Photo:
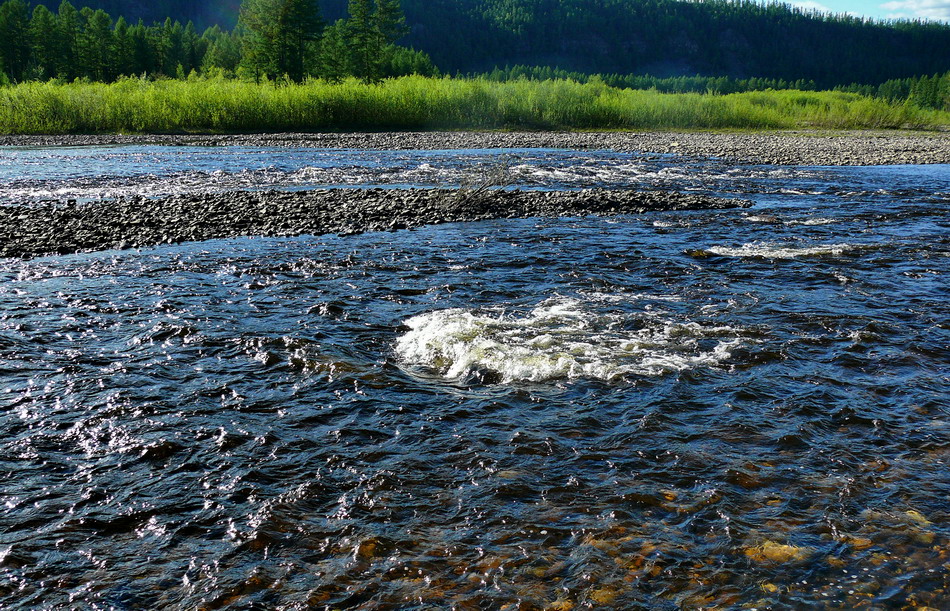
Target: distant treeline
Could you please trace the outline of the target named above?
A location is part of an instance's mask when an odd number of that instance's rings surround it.
[[[580,83],[599,82],[621,89],[654,90],[664,93],[707,93],[721,95],[746,92],[790,89],[804,91],[815,91],[819,89],[814,81],[800,79],[795,81],[759,78],[741,79],[725,77],[686,76],[663,78],[648,75],[590,74],[548,67],[516,65],[493,69],[489,73],[468,75],[473,78],[477,77],[496,82],[523,80],[572,80]],[[889,80],[879,85],[868,85],[856,84],[837,86],[833,90],[880,98],[892,102],[908,101],[922,108],[950,111],[950,72],[943,74]]]
[[[889,80],[876,87],[864,85],[854,85],[838,88],[839,90],[873,96],[892,102],[906,100],[921,108],[941,110],[950,110],[950,71],[942,75],[937,74],[912,78]]]
[[[367,80],[411,74],[434,75],[438,73],[427,54],[393,44],[404,34],[404,20],[397,0],[350,0],[355,14],[327,25],[320,16],[316,0],[244,0],[240,24],[231,32],[214,25],[199,34],[192,22],[183,23],[170,19],[149,25],[140,20],[132,25],[122,15],[116,19],[101,9],[78,8],[63,0],[55,13],[41,3],[31,10],[26,0],[7,0],[0,5],[0,82],[59,79],[69,81],[79,78],[108,83],[125,76],[184,78],[191,73],[216,73],[253,79],[289,77],[298,81],[308,75],[336,81],[351,75]],[[280,13],[294,11],[292,20]]]
[[[497,66],[521,64],[557,67],[590,74],[652,74],[664,77],[696,74],[734,77],[741,80],[756,77],[786,81],[813,81],[820,90],[857,83],[876,86],[888,80],[943,73],[950,69],[950,25],[934,22],[868,20],[844,14],[829,14],[758,0],[402,0],[407,35],[398,43],[425,52],[444,73],[487,73]],[[143,17],[148,24],[170,17],[184,24],[192,20],[202,28],[216,24],[228,32],[237,24],[239,0],[82,0],[89,7],[124,16],[132,23]],[[349,17],[352,0],[319,0],[319,10],[328,25]],[[56,11],[61,0],[33,0]]]
[[[709,93],[722,95],[739,92],[791,89],[806,91],[814,91],[818,89],[814,81],[799,80],[790,82],[785,80],[760,78],[740,79],[730,77],[684,76],[662,78],[649,75],[626,74],[589,74],[544,66],[515,65],[502,68],[497,67],[488,73],[468,75],[472,77],[482,77],[491,81],[503,82],[513,80],[572,80],[582,83],[593,81],[599,81],[609,86],[624,89],[655,90],[665,93]]]
[[[950,26],[941,23],[905,21],[881,22],[842,14],[832,15],[760,0],[402,0],[411,31],[404,42],[427,52],[444,72],[486,72],[507,64],[550,65],[587,73],[652,74],[664,77],[697,74],[742,78],[759,77],[793,82],[804,78],[824,90],[854,82],[877,85],[887,80],[944,72],[950,69]],[[339,10],[346,0],[323,0],[324,11]]]

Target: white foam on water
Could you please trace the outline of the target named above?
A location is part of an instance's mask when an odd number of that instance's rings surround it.
[[[584,298],[595,302],[606,303],[618,303],[647,301],[650,302],[656,301],[663,302],[681,302],[685,300],[682,296],[673,294],[631,293],[606,293],[598,291],[580,291]]]
[[[784,223],[787,225],[797,225],[814,226],[832,224],[837,222],[837,219],[819,217],[815,217],[803,221],[799,220],[791,220]]]
[[[465,309],[450,309],[426,313],[406,320],[409,330],[398,339],[394,352],[406,366],[433,369],[448,379],[464,379],[474,374],[492,372],[503,382],[527,381],[532,382],[584,378],[608,381],[629,375],[653,376],[705,366],[715,366],[730,357],[730,351],[743,343],[740,331],[732,327],[706,325],[691,321],[681,322],[647,313],[594,313],[579,299],[551,298],[523,316],[507,315],[503,312],[488,312]]]
[[[722,256],[746,258],[756,258],[789,259],[812,256],[836,256],[868,248],[861,245],[841,243],[837,244],[825,244],[806,247],[796,247],[766,243],[748,243],[738,247],[714,246],[705,250],[709,253]]]
[[[744,217],[744,220],[748,222],[763,223],[776,223],[781,222],[779,218],[773,215],[761,214],[756,215],[751,215]]]

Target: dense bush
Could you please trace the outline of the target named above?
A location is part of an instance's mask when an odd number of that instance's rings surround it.
[[[208,78],[193,75],[187,80],[124,78],[112,84],[85,82],[28,82],[0,89],[0,133],[190,132],[503,128],[644,129],[736,128],[751,129],[803,127],[842,128],[876,128],[925,127],[950,124],[950,113],[843,92],[764,91],[724,95],[680,94],[617,89],[600,82],[579,83],[571,80],[493,82],[485,79],[428,78],[416,76],[388,79],[378,84],[365,84],[351,78],[338,83],[312,79],[298,85],[288,81],[257,84],[218,77]]]

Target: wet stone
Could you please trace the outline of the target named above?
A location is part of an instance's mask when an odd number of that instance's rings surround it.
[[[366,231],[397,231],[433,224],[491,219],[638,213],[646,211],[725,209],[751,205],[745,200],[686,194],[671,191],[595,190],[551,192],[493,190],[459,201],[452,190],[438,189],[389,190],[336,189],[289,193],[271,192],[234,192],[197,197],[177,196],[150,201],[146,211],[138,196],[73,205],[54,204],[0,207],[0,257],[27,257],[116,248],[126,248],[245,236],[268,236],[335,233],[341,236],[357,235]],[[321,210],[333,209],[332,219],[322,218]]]
[[[762,545],[744,549],[744,554],[756,563],[783,563],[801,562],[809,558],[814,551],[809,548],[783,544],[772,541],[765,541]]]

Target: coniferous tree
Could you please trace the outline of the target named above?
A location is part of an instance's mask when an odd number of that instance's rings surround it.
[[[180,72],[184,71],[184,65],[187,60],[185,51],[184,40],[184,31],[179,21],[173,21],[169,18],[167,18],[162,28],[161,35],[163,53],[162,72],[168,76],[180,76]]]
[[[207,51],[203,57],[201,68],[202,72],[222,71],[226,74],[233,75],[241,61],[241,47],[236,36],[228,32],[223,32],[216,26],[204,32],[202,38],[207,44]]]
[[[381,64],[383,44],[379,32],[371,0],[349,0],[348,6],[349,18],[347,22],[347,36],[349,48],[350,63],[349,72],[364,82],[377,82],[381,76]]]
[[[113,59],[113,73],[117,76],[128,76],[135,73],[134,60],[135,62],[135,53],[134,44],[129,26],[124,17],[120,16],[116,21],[113,31],[114,50]]]
[[[31,35],[33,42],[33,59],[35,64],[37,76],[44,80],[53,79],[57,74],[59,54],[56,17],[45,5],[37,5],[33,12],[30,27]]]
[[[349,48],[347,42],[347,23],[342,19],[325,28],[319,44],[318,55],[317,75],[330,82],[337,83],[342,81],[349,74]]]
[[[82,30],[81,25],[80,14],[68,0],[63,0],[58,9],[57,16],[58,54],[59,60],[57,68],[57,74],[62,77],[71,80],[81,75],[78,60],[78,46],[80,34]]]
[[[377,34],[380,39],[380,76],[396,76],[407,66],[397,67],[397,64],[405,62],[406,57],[396,57],[400,50],[394,43],[405,35],[408,31],[401,5],[401,0],[376,0],[374,15],[374,23]]]
[[[278,30],[274,17],[280,0],[243,0],[238,25],[241,31],[242,45],[241,67],[258,81],[263,77],[273,76],[278,73],[276,43],[278,36]]]
[[[185,26],[182,36],[183,54],[183,67],[185,72],[189,73],[200,66],[200,60],[198,56],[199,39],[193,21],[188,21]]]
[[[274,77],[286,75],[295,81],[301,81],[305,75],[305,61],[308,51],[308,46],[318,39],[323,25],[316,0],[246,0],[242,3],[240,21],[247,29],[245,44],[245,63],[255,75]]]
[[[111,80],[114,76],[112,68],[113,40],[112,21],[108,14],[101,10],[94,11],[86,7],[80,13],[83,23],[83,27],[78,39],[78,59],[82,75],[96,81],[104,81]]]
[[[374,15],[374,19],[376,27],[383,40],[384,44],[392,44],[396,42],[408,33],[405,17],[401,5],[401,0],[376,0],[376,7]]]
[[[0,5],[0,64],[8,77],[14,81],[23,80],[29,64],[32,45],[30,30],[30,15],[29,8],[24,0],[9,0]]]
[[[132,67],[131,74],[136,75],[144,75],[153,72],[156,63],[154,47],[152,46],[149,31],[140,19],[134,26],[130,27],[129,34],[131,41],[133,52]]]
[[[305,61],[309,47],[317,41],[324,26],[316,0],[285,0],[280,19],[281,26],[284,34],[283,41],[284,73],[288,74],[293,81],[302,81],[305,74]]]

